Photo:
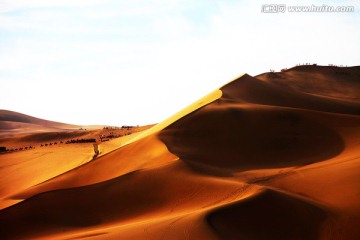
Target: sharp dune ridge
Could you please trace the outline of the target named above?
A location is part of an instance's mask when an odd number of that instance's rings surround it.
[[[296,66],[283,72],[269,72],[254,77],[244,74],[157,125],[138,128],[134,134],[98,144],[103,152],[94,159],[92,144],[72,144],[11,153],[0,154],[0,239],[350,239],[360,239],[360,67],[310,66]],[[101,134],[103,130],[93,130],[88,132],[70,131],[68,125],[53,124],[43,120],[28,118],[21,114],[1,111],[0,117],[3,136],[0,140],[0,145],[38,144],[44,141],[57,141],[78,136],[88,138]],[[18,127],[24,124],[35,124],[41,133],[30,133]],[[15,128],[20,129],[14,137],[11,133]],[[48,130],[56,125],[57,131]]]

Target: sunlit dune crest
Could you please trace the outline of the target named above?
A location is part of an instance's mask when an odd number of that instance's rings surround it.
[[[6,147],[0,155],[0,239],[252,239],[360,239],[360,67],[344,67],[307,65],[294,67],[281,72],[268,72],[255,77],[245,74],[219,88],[166,120],[154,126],[101,127],[85,130],[80,126],[52,122],[9,111],[0,110],[0,146]]]

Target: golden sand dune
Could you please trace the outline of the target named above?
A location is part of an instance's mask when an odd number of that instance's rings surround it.
[[[15,136],[0,138],[0,146],[5,146],[11,151],[10,153],[0,154],[0,209],[4,208],[23,200],[24,198],[17,198],[13,197],[43,182],[47,182],[51,179],[64,173],[77,168],[88,162],[92,161],[94,156],[94,150],[93,143],[70,144],[66,144],[66,141],[80,139],[95,139],[102,135],[108,135],[109,133],[126,134],[125,136],[109,141],[103,142],[97,142],[100,146],[100,155],[104,155],[112,151],[135,137],[144,130],[151,126],[145,126],[143,127],[137,127],[130,130],[124,129],[106,129],[90,130],[86,131],[82,130],[71,130],[67,129],[59,132],[53,132],[53,128],[50,132],[34,133],[31,134],[24,132]],[[47,130],[39,125],[42,131]],[[134,134],[127,135],[130,132]]]
[[[0,186],[3,208],[0,212],[0,239],[239,239],[360,239],[360,128],[359,67],[344,68],[313,66],[299,66],[280,73],[267,73],[254,77],[243,75],[159,124],[132,137],[115,140],[102,144],[108,150],[94,160],[87,158],[81,163],[81,158],[92,151],[85,150],[89,145],[52,147],[52,164],[44,157],[35,158],[43,153],[38,149],[16,153],[7,153],[0,155],[2,161]],[[13,144],[20,142],[39,140],[39,135],[32,134],[25,137],[9,137],[1,143]]]

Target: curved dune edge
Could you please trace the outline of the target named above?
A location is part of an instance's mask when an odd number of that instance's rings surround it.
[[[340,117],[320,112],[316,113],[309,111],[284,108],[277,108],[266,106],[259,106],[246,104],[218,103],[220,104],[209,105],[199,110],[196,114],[190,115],[168,127],[159,134],[160,138],[174,155],[198,169],[193,163],[221,169],[226,169],[232,173],[252,169],[258,169],[296,166],[318,162],[333,158],[341,153],[345,146],[342,137],[330,126],[326,123],[330,117],[345,121]]]
[[[209,104],[221,98],[223,94],[222,88],[232,82],[237,80],[242,77],[246,75],[247,74],[242,74],[230,81],[226,84],[210,93],[198,100],[181,110],[165,120],[159,123],[147,130],[142,133],[131,139],[127,142],[118,147],[119,148],[125,145],[130,144],[141,139],[153,134],[159,133],[159,132],[167,127],[173,123],[179,120],[197,110],[208,104]]]
[[[91,239],[151,239],[172,239],[176,240],[189,239],[222,239],[207,222],[206,218],[209,213],[230,204],[228,201],[221,204],[206,208],[200,208],[193,211],[187,211],[174,215],[166,215],[162,217],[148,219],[145,221],[141,221],[125,224],[111,225],[100,229],[94,229],[87,231],[83,231],[61,234],[56,234],[51,236],[52,239],[80,239],[88,237]],[[244,201],[262,192],[261,188],[248,189],[248,192],[236,201]]]
[[[133,143],[111,152],[97,159],[49,180],[43,182],[25,190],[17,193],[8,198],[13,199],[26,199],[40,193],[58,189],[62,189],[78,187],[95,184],[101,182],[116,178],[132,172],[157,167],[168,164],[177,160],[178,157],[169,152],[164,143],[159,140],[155,135],[150,135],[139,140]]]
[[[37,195],[19,204],[3,210],[0,215],[0,229],[4,234],[5,239],[18,238],[34,238],[59,234],[65,231],[69,234],[79,231],[84,232],[105,229],[109,226],[127,226],[144,222],[163,220],[185,215],[219,206],[251,196],[259,191],[262,187],[248,185],[248,184],[194,173],[182,162],[178,161],[161,167],[131,173],[114,179],[83,187],[52,191]],[[176,177],[172,176],[176,171]]]
[[[104,156],[125,146],[131,144],[149,136],[159,133],[159,132],[173,123],[193,112],[210,103],[222,97],[222,91],[218,89],[200,99],[192,104],[186,107],[182,110],[176,113],[172,116],[161,122],[155,125],[149,129],[137,134],[135,135],[137,136],[132,136],[128,137],[129,140],[124,141],[120,141],[120,142],[117,147],[113,148],[112,149],[112,150],[105,153],[100,154],[100,156]]]
[[[246,74],[220,88],[223,93],[221,98],[201,108],[196,112],[189,114],[168,126],[159,133],[159,137],[166,145],[170,152],[177,156],[195,169],[208,173],[231,175],[232,173],[251,169],[287,167],[314,163],[327,160],[337,156],[345,149],[345,138],[338,133],[338,127],[331,126],[333,121],[339,121],[347,125],[356,125],[360,111],[360,105],[355,103],[347,103],[309,95],[304,93],[293,91],[287,91],[279,87],[259,80]],[[227,169],[230,171],[216,171],[219,170]]]
[[[13,205],[18,202],[13,200],[24,200],[22,199],[11,199],[11,195],[15,194],[20,191],[23,191],[58,175],[71,170],[90,161],[93,154],[92,146],[65,146],[60,147],[55,151],[51,149],[39,148],[35,150],[21,152],[14,154],[7,154],[1,155],[0,180],[0,209]],[[72,155],[71,161],[67,160]]]
[[[51,239],[79,239],[83,238],[100,239],[196,239],[319,239],[327,230],[329,213],[325,210],[315,205],[283,193],[268,189],[264,189],[254,186],[238,197],[221,201],[208,207],[202,208],[198,206],[194,211],[190,209],[173,214],[167,214],[160,217],[153,216],[149,216],[144,220],[139,219],[135,221],[130,221],[112,224],[106,226],[89,228],[50,235]],[[202,203],[196,202],[195,205]],[[40,235],[39,239],[43,239]]]
[[[210,103],[218,99],[222,96],[222,91],[218,89],[209,94],[178,112],[172,116],[151,128],[128,142],[125,144],[129,144],[133,142],[137,141],[148,136],[159,132],[171,124],[177,121],[185,116]]]

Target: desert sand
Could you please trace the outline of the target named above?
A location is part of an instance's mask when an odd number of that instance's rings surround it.
[[[61,141],[78,138],[94,138],[107,133],[107,129],[78,130],[79,126],[51,122],[8,111],[0,111],[0,146],[15,148],[23,146],[36,146],[31,149],[0,154],[0,239],[286,239],[360,239],[360,67],[311,66],[307,65],[292,68],[285,71],[265,73],[254,77],[246,74],[242,75],[155,126],[118,130],[123,136],[104,142],[98,142],[101,153],[94,157],[93,143],[60,144]],[[40,147],[40,144],[57,141],[56,145]]]

